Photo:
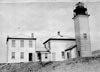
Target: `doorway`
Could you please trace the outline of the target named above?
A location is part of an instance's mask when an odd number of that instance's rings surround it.
[[[29,53],[29,61],[30,61],[34,60],[32,58],[33,54],[31,53]]]
[[[69,60],[70,56],[70,53],[68,51],[67,53],[67,57]]]
[[[81,54],[79,50],[78,53],[78,57],[81,57]]]

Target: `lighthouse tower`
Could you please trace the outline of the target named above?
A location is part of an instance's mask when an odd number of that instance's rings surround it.
[[[88,9],[84,7],[84,3],[80,2],[79,1],[76,5],[76,8],[73,10],[74,14],[73,21],[74,19],[75,31],[76,41],[77,47],[77,51],[76,49],[77,53],[77,56],[80,57],[87,57],[91,56],[91,50],[90,37],[89,24],[89,20],[88,19],[90,15],[88,14],[87,10]]]

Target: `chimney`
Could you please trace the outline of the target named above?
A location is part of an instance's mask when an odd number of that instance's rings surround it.
[[[31,33],[31,38],[34,38],[34,33]]]
[[[57,34],[58,35],[61,37],[62,37],[64,36],[60,34],[60,31],[58,31]]]

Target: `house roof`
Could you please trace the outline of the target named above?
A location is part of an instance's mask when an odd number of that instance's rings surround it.
[[[71,50],[76,47],[78,46],[76,45],[74,45],[66,49],[64,50],[66,51]]]
[[[10,39],[18,39],[31,40],[36,40],[36,38],[33,38],[30,36],[22,34],[17,34],[19,35],[15,35],[10,37],[8,35],[7,40],[8,41]]]
[[[57,35],[48,39],[44,42],[42,43],[44,44],[51,40],[65,40],[68,41],[66,40],[71,41],[75,41],[76,39],[71,37],[59,35]]]

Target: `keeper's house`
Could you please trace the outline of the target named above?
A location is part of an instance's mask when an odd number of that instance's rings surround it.
[[[61,61],[66,60],[67,56],[66,51],[64,50],[66,50],[70,47],[76,44],[75,39],[73,38],[63,37],[65,36],[60,35],[60,32],[58,32],[58,35],[52,38],[50,38],[43,43],[45,47],[48,51],[48,54],[45,55],[47,55],[49,59],[47,60],[54,61]],[[43,59],[42,61],[44,61]],[[73,53],[73,55],[74,55],[74,54]],[[47,57],[46,56],[46,58],[47,58]]]
[[[36,59],[35,55],[36,56],[35,52],[36,44],[36,38],[33,37],[33,33],[32,32],[31,36],[22,35],[18,35],[11,37],[8,36],[7,39],[7,59],[8,63],[12,63],[23,62],[35,61]]]

